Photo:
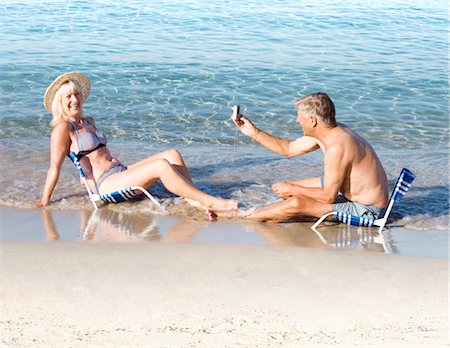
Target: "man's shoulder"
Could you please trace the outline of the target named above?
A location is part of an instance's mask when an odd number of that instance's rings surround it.
[[[344,125],[338,124],[337,129],[338,127],[338,132],[336,132],[334,139],[334,140],[337,144],[342,143],[346,143],[350,146],[357,146],[362,143],[368,144],[367,140],[366,140],[359,134],[354,130]]]
[[[329,142],[329,148],[338,147],[342,146],[346,144],[351,144],[352,140],[357,134],[349,128],[344,125],[338,124],[333,128],[331,133],[329,137],[330,141]]]
[[[352,154],[360,152],[362,148],[366,147],[367,142],[353,130],[344,125],[338,124],[334,129],[333,133],[331,137],[327,144],[327,156],[340,156],[345,154],[347,158],[352,157]]]

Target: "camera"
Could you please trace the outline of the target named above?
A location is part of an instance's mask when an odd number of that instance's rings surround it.
[[[232,118],[233,121],[237,121],[240,117],[240,106],[238,105],[234,105],[232,108],[233,111]]]

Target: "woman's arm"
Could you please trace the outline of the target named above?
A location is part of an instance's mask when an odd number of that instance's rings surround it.
[[[61,167],[69,150],[70,144],[70,128],[67,122],[61,120],[54,128],[51,135],[50,158],[50,164],[45,183],[41,201],[37,205],[41,207],[48,205],[59,178]]]

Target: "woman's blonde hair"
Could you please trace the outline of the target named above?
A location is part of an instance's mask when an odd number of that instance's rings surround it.
[[[63,109],[62,100],[63,96],[72,94],[73,93],[81,93],[82,95],[82,90],[76,81],[69,80],[61,86],[55,94],[52,104],[51,108],[52,114],[52,120],[50,123],[51,127],[55,127],[62,119],[67,120],[67,115],[65,115]],[[81,109],[80,117],[83,117],[83,109]],[[85,99],[83,94],[81,100]]]

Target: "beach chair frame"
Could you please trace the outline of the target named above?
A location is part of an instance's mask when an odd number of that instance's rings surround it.
[[[78,158],[75,153],[71,151],[68,156],[72,161],[77,168],[90,199],[95,209],[98,209],[101,205],[109,203],[120,203],[126,201],[135,199],[143,194],[153,202],[156,206],[161,207],[160,203],[144,188],[139,186],[133,186],[126,188],[121,189],[108,193],[101,195],[95,193],[91,190],[89,186],[85,175]]]
[[[393,207],[394,203],[400,201],[409,189],[416,177],[409,169],[403,168],[397,181],[392,193],[383,217],[375,220],[351,215],[350,214],[337,211],[333,211],[325,214],[317,220],[315,224],[311,227],[314,231],[328,216],[334,216],[339,221],[354,226],[363,226],[368,227],[375,226],[379,227],[380,234],[387,222],[387,220]]]

